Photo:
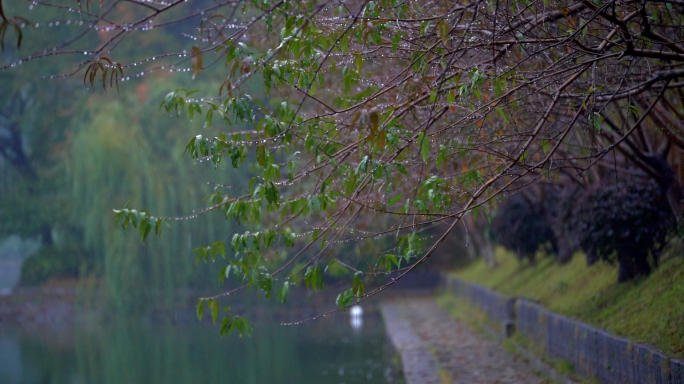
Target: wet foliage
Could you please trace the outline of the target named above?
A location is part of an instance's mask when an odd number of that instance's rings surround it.
[[[600,182],[586,189],[572,207],[570,218],[566,224],[577,239],[578,245],[587,255],[588,264],[591,264],[599,259],[619,264],[618,281],[625,281],[651,272],[651,265],[657,266],[659,256],[668,234],[672,233],[674,225],[673,216],[664,195],[656,182],[646,177],[630,177],[617,180],[607,177]]]
[[[27,9],[3,0],[5,18],[31,14],[22,46],[0,63],[0,73],[46,62],[60,64],[43,70],[56,78],[77,78],[92,88],[118,89],[130,98],[132,86],[142,95],[150,79],[185,74],[192,84],[151,86],[156,98],[152,109],[140,100],[137,117],[127,116],[129,106],[102,100],[92,103],[91,129],[73,133],[73,190],[81,202],[75,216],[114,210],[121,228],[135,230],[146,244],[167,243],[215,266],[221,287],[198,303],[214,312],[229,295],[250,288],[285,301],[290,284],[305,286],[314,295],[337,266],[347,270],[347,288],[338,292],[337,311],[387,288],[365,289],[371,279],[391,273],[404,275],[426,261],[467,215],[486,208],[511,186],[535,187],[542,173],[551,180],[582,177],[607,163],[616,151],[648,172],[657,172],[645,155],[654,151],[665,158],[671,145],[684,150],[680,121],[684,72],[676,66],[684,57],[681,2],[648,3],[534,0],[530,2],[478,0],[467,3],[392,0],[335,2],[315,1],[185,2],[110,1],[73,3],[55,9],[37,1]],[[564,261],[573,246],[564,224],[568,217],[561,204],[535,204],[519,198],[503,208],[498,237],[529,261],[541,244],[558,251]],[[185,267],[162,257],[141,268],[137,256],[143,247],[125,243],[102,222],[92,218],[84,227],[87,243],[121,264],[104,270],[110,281],[127,280],[128,284],[110,284],[113,293],[143,282],[149,273],[161,281],[168,273],[182,277]],[[168,232],[166,223],[192,221],[210,214],[233,224],[211,225],[192,241]],[[172,145],[165,145],[149,132],[146,120],[161,109],[177,121]],[[200,162],[220,176],[203,204],[199,203],[206,178],[189,167]],[[595,244],[601,257],[627,237],[617,220],[614,239],[607,233]],[[150,180],[175,173],[186,168],[183,185],[173,188]],[[102,199],[89,185],[95,179],[114,194]],[[611,219],[588,208],[584,217]],[[166,45],[170,37],[186,39],[178,46]],[[198,119],[205,129],[183,129]],[[52,14],[28,13],[34,8],[49,8]],[[654,246],[640,239],[636,248],[649,250]],[[378,250],[369,253],[361,246],[372,241]],[[621,197],[603,199],[612,208]],[[170,292],[174,285],[170,278],[162,291]],[[120,182],[111,183],[112,175],[122,175]],[[51,38],[37,44],[35,36]]]
[[[536,206],[538,206],[520,193],[507,198],[500,206],[495,217],[492,221],[492,230],[497,242],[514,252],[520,261],[526,260],[534,263],[535,254],[540,247],[547,247],[556,250],[556,238],[551,228],[552,223],[548,222]]]
[[[534,261],[534,254],[541,249],[558,256],[563,252],[571,254],[580,248],[586,255],[589,266],[600,260],[619,265],[618,281],[622,282],[650,273],[653,267],[657,267],[660,253],[669,236],[674,234],[675,220],[662,187],[654,180],[635,171],[636,175],[609,175],[583,188],[573,185],[562,188],[550,188],[536,198],[520,193],[507,198],[499,207],[492,226],[497,242],[515,253],[519,260]],[[559,256],[559,261],[566,262],[563,258]]]
[[[21,270],[21,279],[20,283],[25,286],[33,286],[46,282],[49,278],[66,279],[72,279],[86,276],[94,269],[94,262],[92,254],[90,254],[77,244],[74,244],[66,246],[58,247],[54,245],[41,248],[38,252],[30,256],[23,262]]]

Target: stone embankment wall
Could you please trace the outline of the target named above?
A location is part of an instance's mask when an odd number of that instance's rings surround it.
[[[501,325],[502,336],[507,337],[515,333],[522,335],[550,359],[560,359],[573,364],[575,375],[585,378],[593,379],[603,384],[684,384],[684,361],[672,359],[648,346],[636,343],[555,313],[538,304],[523,298],[509,297],[481,286],[449,276],[445,281],[446,289],[457,297],[465,300],[472,306],[482,311],[493,321]]]
[[[386,328],[387,333],[393,346],[400,355],[402,362],[402,370],[404,378],[408,384],[441,384],[442,381],[439,375],[439,364],[428,347],[414,331],[409,322],[405,320],[400,312],[400,307],[394,303],[388,303],[386,302],[382,304],[381,309]]]

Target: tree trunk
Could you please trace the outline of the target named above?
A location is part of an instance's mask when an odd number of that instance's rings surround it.
[[[53,239],[52,232],[52,228],[48,225],[46,224],[41,227],[41,229],[40,233],[43,246],[48,246],[52,245],[54,241]]]
[[[638,276],[643,276],[647,275],[651,272],[651,268],[648,262],[647,255],[643,254],[639,254],[634,257],[630,255],[619,255],[618,258],[619,265],[618,276],[618,281],[619,283],[631,280]]]
[[[464,222],[466,227],[468,244],[467,249],[467,253],[471,259],[476,259],[481,256],[490,267],[496,267],[498,263],[497,263],[492,243],[486,237],[484,233],[485,229],[483,225],[478,225],[474,219],[473,215],[466,215],[464,218]]]

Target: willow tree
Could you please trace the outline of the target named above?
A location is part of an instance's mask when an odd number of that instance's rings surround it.
[[[48,103],[38,94],[36,105],[5,113],[13,118],[6,141],[13,145],[8,151],[8,159],[20,159],[16,165],[7,160],[2,166],[4,173],[0,190],[0,237],[12,234],[27,238],[42,237],[43,248],[24,264],[23,284],[36,284],[50,277],[83,277],[93,274],[102,280],[108,309],[140,312],[169,308],[184,300],[183,291],[205,289],[209,284],[198,278],[198,270],[190,259],[177,256],[180,249],[189,252],[193,246],[208,241],[227,229],[216,225],[220,218],[190,225],[186,222],[178,229],[183,234],[162,239],[152,239],[147,246],[119,231],[113,230],[111,216],[103,213],[130,200],[156,211],[180,213],[191,211],[195,203],[214,188],[206,183],[215,178],[208,169],[199,170],[183,158],[183,152],[187,123],[158,113],[143,113],[147,109],[155,109],[158,105],[154,96],[161,97],[160,79],[151,79],[144,88],[149,95],[142,92],[114,98],[101,94],[65,92],[70,101]],[[25,102],[22,97],[5,99],[8,104]],[[10,78],[8,84],[22,83]],[[67,105],[69,113],[60,112]]]
[[[184,223],[177,228],[182,234],[148,242],[147,246],[113,228],[110,210],[130,200],[156,211],[178,214],[191,211],[213,187],[209,182],[218,178],[207,169],[199,169],[182,157],[188,131],[193,128],[187,122],[158,113],[145,113],[158,108],[158,100],[166,93],[160,85],[184,86],[184,79],[152,78],[137,82],[135,91],[121,95],[87,91],[79,82],[51,81],[40,80],[41,76],[70,64],[69,58],[58,56],[49,61],[32,61],[0,74],[0,220],[0,238],[10,235],[42,239],[43,247],[24,264],[24,276],[22,282],[29,285],[39,283],[50,277],[83,277],[93,275],[102,283],[105,295],[89,298],[108,304],[103,308],[138,313],[167,309],[186,299],[189,288],[199,292],[212,285],[199,278],[206,269],[193,267],[193,261],[177,255],[230,230],[230,226],[217,226],[218,217],[198,223]],[[7,44],[2,54],[2,60],[13,60],[24,51],[42,50],[69,33],[42,34],[23,41],[20,48]],[[150,38],[135,44],[140,52],[150,45],[167,49],[174,46],[174,39]],[[50,7],[34,7],[29,15],[35,18],[59,19],[61,12]],[[94,36],[88,43],[94,43],[102,37]],[[201,80],[208,83],[212,77],[204,76]],[[127,54],[134,58],[136,49]]]
[[[229,229],[231,225],[219,227],[221,219],[216,217],[197,223],[183,223],[162,239],[149,238],[145,245],[112,226],[111,208],[125,205],[129,200],[153,210],[178,214],[192,211],[196,203],[213,190],[210,169],[198,169],[183,157],[183,153],[187,122],[157,113],[144,113],[149,109],[155,109],[158,105],[153,96],[161,93],[159,84],[164,80],[153,79],[148,82],[149,95],[131,94],[110,99],[94,96],[74,119],[74,132],[70,145],[68,176],[70,183],[71,221],[81,224],[83,235],[83,246],[93,254],[111,310],[144,313],[153,310],[165,310],[188,300],[187,289],[202,291],[213,284],[202,283],[191,258],[181,256],[183,252],[190,253],[193,247],[209,241]],[[227,180],[238,186],[245,183],[237,179],[224,176],[223,181]]]
[[[250,228],[195,250],[198,258],[222,260],[221,280],[236,273],[239,285],[198,302],[200,316],[206,302],[216,320],[220,298],[250,286],[285,299],[290,284],[301,282],[313,290],[321,289],[327,264],[342,265],[354,274],[349,288],[337,296],[339,310],[382,291],[393,282],[366,289],[368,278],[397,271],[403,276],[427,260],[465,215],[487,210],[500,194],[544,181],[572,180],[581,184],[592,178],[592,170],[605,165],[626,170],[633,164],[662,179],[674,215],[679,216],[681,189],[672,161],[665,161],[672,144],[682,150],[683,16],[681,1],[639,2],[619,0],[329,1],[124,1],[104,0],[97,2],[64,0],[58,6],[79,16],[79,22],[67,21],[78,33],[74,38],[1,67],[4,71],[24,61],[77,53],[76,64],[58,75],[80,77],[89,86],[125,89],[140,76],[164,72],[184,72],[200,79],[209,67],[222,71],[225,81],[201,92],[172,90],[161,103],[166,112],[194,118],[201,113],[207,125],[220,124],[224,133],[214,136],[200,134],[191,136],[185,151],[196,161],[212,163],[216,167],[241,167],[251,163],[256,173],[244,194],[225,189],[210,196],[211,204],[187,219],[215,212]],[[133,62],[122,62],[117,55],[137,37],[166,28],[192,39],[186,48],[172,52],[146,52]],[[166,217],[126,207],[115,211],[120,224],[138,228],[144,240],[150,232],[161,234]],[[352,264],[333,251],[344,243],[385,238],[383,251],[365,255],[365,262]],[[17,35],[30,40],[29,22],[4,14],[5,41],[11,41],[13,27]],[[259,101],[244,91],[248,79],[260,80],[270,96]],[[243,327],[241,318],[225,315],[222,331]],[[101,43],[85,48],[79,46],[81,39],[100,33]],[[32,1],[34,5],[57,6],[55,2]]]

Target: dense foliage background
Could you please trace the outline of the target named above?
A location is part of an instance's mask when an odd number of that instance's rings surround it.
[[[683,7],[678,1],[638,2],[619,0],[515,1],[270,1],[70,1],[31,2],[28,9],[4,3],[2,76],[12,76],[15,96],[7,97],[6,109],[20,112],[22,146],[3,146],[4,168],[16,181],[2,184],[12,198],[2,199],[28,222],[5,231],[43,239],[43,252],[75,242],[84,250],[69,254],[94,260],[84,268],[101,275],[115,306],[140,293],[135,287],[149,283],[167,301],[175,296],[172,289],[192,280],[190,261],[180,250],[192,248],[198,260],[220,262],[219,281],[228,286],[197,302],[199,317],[207,307],[216,322],[220,299],[250,286],[285,302],[291,284],[319,292],[326,280],[346,274],[348,285],[336,298],[340,310],[385,288],[432,257],[452,233],[467,244],[471,241],[490,265],[497,265],[489,243],[494,237],[531,262],[540,246],[566,264],[580,248],[592,263],[598,258],[619,264],[621,282],[649,273],[656,266],[663,246],[677,237],[682,207],[682,168],[684,97]],[[118,225],[138,231],[146,248],[112,229],[104,212],[114,206]],[[29,68],[63,79],[32,91],[20,79],[37,77]],[[22,105],[40,105],[80,109],[51,115],[24,112]],[[241,317],[225,315],[221,332],[245,329]],[[69,90],[75,97],[53,97],[80,80],[92,91]],[[166,222],[186,222],[159,240],[148,236],[165,232]],[[205,207],[194,212],[202,195],[208,194]],[[51,137],[50,151],[38,150]],[[209,191],[206,180],[220,182]]]

